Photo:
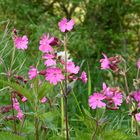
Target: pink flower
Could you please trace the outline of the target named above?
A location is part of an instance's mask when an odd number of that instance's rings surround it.
[[[22,120],[24,115],[23,114],[21,110],[20,110],[17,115],[17,118],[20,120]]]
[[[45,53],[42,57],[44,59],[52,59],[56,57],[52,54]]]
[[[18,102],[17,98],[12,98],[13,104],[13,108],[18,111],[20,110],[19,102]]]
[[[112,99],[114,103],[115,107],[120,106],[121,106],[123,97],[122,95],[123,94],[119,92],[115,92],[112,98]]]
[[[24,95],[21,100],[22,102],[26,102],[27,100],[27,99]]]
[[[136,113],[138,114],[135,114],[135,117],[138,122],[140,122],[140,113]]]
[[[22,120],[23,116],[22,110],[20,108],[19,103],[17,99],[18,98],[12,98],[13,104],[13,108],[18,112],[17,117],[19,120]]]
[[[88,100],[89,104],[89,105],[92,109],[101,108],[106,106],[107,105],[103,102],[101,101],[104,100],[106,98],[103,94],[95,92],[96,93],[92,93],[94,94],[90,96]]]
[[[56,85],[57,83],[62,81],[63,79],[64,81],[64,75],[62,73],[61,69],[57,68],[48,68],[46,71],[46,80],[50,82],[50,84],[52,84]]]
[[[49,33],[46,37],[46,34],[44,34],[41,39],[40,42],[39,50],[45,53],[46,51],[46,53],[54,51],[53,50],[53,49],[51,45],[52,41],[53,43],[54,37],[51,37],[49,40]]]
[[[101,69],[109,69],[110,67],[110,62],[106,55],[107,54],[103,54],[104,57],[105,58],[100,60],[101,64]]]
[[[106,100],[108,100],[109,104],[109,106],[112,104],[116,105],[114,106],[116,107],[121,105],[122,103],[123,98],[122,93],[118,90],[119,89],[114,87],[114,88],[107,87],[107,86],[104,82],[103,84],[103,90],[102,91],[105,96],[106,96]]]
[[[41,103],[46,103],[47,102],[47,98],[45,96],[41,99]]]
[[[132,94],[132,98],[133,97],[135,101],[140,102],[140,90],[136,90],[138,91],[134,91]]]
[[[74,24],[75,24],[73,19],[72,19],[69,21],[68,22],[66,18],[63,18],[58,24],[59,28],[61,31],[62,32],[71,31],[73,28]]]
[[[140,102],[138,102],[138,108],[140,108]]]
[[[83,71],[80,78],[81,78],[81,80],[85,83],[87,83],[87,75],[85,71]]]
[[[137,66],[139,70],[140,68],[140,58],[137,62]]]
[[[24,37],[17,37],[17,35],[14,39],[14,43],[16,48],[19,49],[20,49],[24,50],[28,48],[27,44],[28,46],[28,39],[26,35],[22,36]]]
[[[80,68],[79,66],[75,66],[74,62],[70,61],[68,62],[67,63],[67,72],[71,73],[72,74],[77,74],[79,72]]]
[[[28,73],[29,77],[30,80],[35,78],[37,76],[38,72],[37,70],[34,66],[30,66],[30,69]]]
[[[107,97],[111,98],[113,95],[113,91],[111,91],[109,87],[106,87],[108,86],[104,83],[103,82],[102,89],[103,87],[103,92]]]
[[[45,61],[44,64],[49,67],[50,66],[56,66],[56,61],[52,59],[49,59]]]

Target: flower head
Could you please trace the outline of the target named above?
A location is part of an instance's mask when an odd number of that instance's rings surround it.
[[[27,100],[27,99],[24,95],[21,100],[22,102],[26,102]]]
[[[122,94],[119,90],[118,88],[114,87],[115,88],[107,87],[107,86],[104,82],[103,84],[103,88],[102,92],[106,97],[107,102],[108,100],[108,105],[107,103],[108,107],[113,107],[110,105],[114,105],[116,107],[121,106],[123,98]]]
[[[106,98],[103,94],[95,92],[96,93],[92,93],[94,94],[90,96],[88,100],[89,104],[89,105],[92,109],[101,108],[106,106],[107,105],[103,102],[101,101],[104,100]]]
[[[17,49],[21,49],[24,50],[28,48],[28,39],[26,35],[22,36],[24,37],[19,37],[15,36],[14,41],[15,46]]]
[[[17,115],[17,118],[20,120],[22,120],[24,115],[23,116],[23,112],[20,110]]]
[[[138,122],[140,122],[140,113],[136,113],[138,114],[135,114],[135,117]]]
[[[51,59],[55,58],[55,55],[54,54],[50,54],[46,53],[41,57],[44,59]]]
[[[38,72],[37,70],[34,66],[30,66],[30,69],[28,73],[29,77],[30,80],[35,78],[37,76]]]
[[[46,71],[46,80],[50,82],[50,84],[52,84],[56,85],[57,83],[62,81],[63,79],[64,81],[64,75],[62,73],[61,69],[57,68],[48,68]]]
[[[42,58],[44,59],[48,59],[43,63],[47,66],[55,66],[56,64],[56,60],[54,60],[55,56],[54,54],[44,54]]]
[[[110,67],[110,62],[106,55],[107,54],[103,54],[104,58],[100,60],[101,64],[101,69],[109,69]]]
[[[17,98],[12,98],[13,104],[13,108],[17,111],[21,110],[20,109],[20,106],[18,101]]]
[[[44,34],[41,39],[40,42],[39,50],[45,53],[52,52],[53,50],[52,46],[51,45],[52,41],[53,43],[54,37],[49,38],[49,33],[46,37],[46,34]]]
[[[80,68],[79,66],[75,66],[74,62],[70,61],[68,62],[67,63],[67,72],[73,74],[77,74],[79,72]]]
[[[45,96],[41,99],[41,103],[46,103],[48,101],[46,97]]]
[[[83,71],[80,78],[81,78],[81,80],[85,83],[87,83],[87,75],[85,71]]]
[[[15,98],[12,98],[13,106],[14,109],[18,112],[17,117],[20,121],[21,120],[23,119],[23,114],[21,109],[20,108],[19,102],[18,102],[17,98],[13,97]]]
[[[58,24],[59,28],[61,31],[62,32],[71,31],[73,28],[74,24],[75,24],[73,19],[72,19],[69,21],[68,22],[66,18],[63,18]]]
[[[115,107],[120,106],[121,106],[122,102],[122,97],[123,99],[122,93],[118,92],[115,92],[112,98],[112,99],[114,103]]]
[[[136,102],[140,102],[140,90],[136,90],[138,91],[134,91],[131,96],[133,97]]]
[[[65,51],[59,51],[61,52],[57,52],[57,56],[60,60],[65,61]],[[72,58],[70,58],[70,53],[67,51],[66,50],[67,56],[67,61],[72,61]]]
[[[44,64],[49,67],[50,66],[55,66],[56,65],[56,61],[52,59],[49,59],[45,61]]]

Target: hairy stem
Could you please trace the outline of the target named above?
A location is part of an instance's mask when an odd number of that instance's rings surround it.
[[[64,100],[63,95],[64,97],[64,92],[63,88],[62,83],[60,83],[61,91],[61,96],[62,94],[61,101],[61,133],[63,137],[64,135],[64,127],[65,129],[64,122],[65,122],[64,117],[65,117],[64,114]]]
[[[35,119],[35,140],[39,140],[38,125],[38,119],[36,115],[34,119]],[[35,113],[37,113],[37,105],[35,108]]]
[[[93,131],[92,139],[90,140],[96,140],[96,133],[98,129],[98,121],[96,121],[96,127],[94,133]]]
[[[140,78],[139,77],[139,70],[138,68],[137,73],[136,79]]]
[[[65,115],[65,119],[66,133],[66,140],[69,140],[69,136],[68,123],[68,113],[67,100],[67,83],[68,79],[67,74],[67,34],[65,34],[64,39],[64,44],[65,58],[65,81],[64,85],[65,83],[65,88],[64,101],[64,105]]]
[[[127,93],[129,96],[129,90],[128,83],[126,75],[126,72],[124,75],[124,80]]]
[[[22,122],[21,127],[19,133],[21,133],[26,119],[26,116],[24,116],[24,120]],[[24,104],[24,112],[26,112],[25,103]]]
[[[16,133],[17,132],[16,127],[16,123],[14,110],[13,106],[12,93],[11,94],[11,98],[12,110],[13,122],[13,132]]]

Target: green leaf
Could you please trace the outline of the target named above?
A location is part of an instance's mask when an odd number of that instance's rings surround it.
[[[127,134],[118,130],[111,130],[113,131],[109,131],[105,132],[104,137],[105,140],[139,140],[140,138],[140,137],[133,136],[129,134]]]
[[[9,132],[0,132],[0,140],[25,140],[25,138],[11,133]]]
[[[74,140],[90,140],[92,135],[92,134],[85,132],[77,130],[76,131],[76,139]]]
[[[51,122],[59,115],[58,112],[59,111],[49,111],[51,112],[47,112],[39,115],[39,118],[43,120],[45,119],[47,122]]]
[[[88,96],[92,95],[91,94],[91,78],[89,66],[88,64]]]
[[[33,100],[33,97],[30,91],[27,89],[15,83],[8,82],[3,80],[0,80],[0,83],[4,84],[2,85],[10,86],[10,87],[18,92],[19,92],[27,98],[27,99],[32,100]]]
[[[58,136],[54,136],[48,139],[49,140],[65,140],[65,138]]]
[[[57,131],[57,128],[59,120],[58,119],[59,113],[56,109],[55,111],[51,111],[46,113],[44,113],[38,116],[40,119],[46,123],[48,128],[54,131]]]
[[[49,92],[53,89],[51,84],[49,84],[45,82],[41,84],[38,91],[38,98],[41,99],[45,96],[47,92]]]

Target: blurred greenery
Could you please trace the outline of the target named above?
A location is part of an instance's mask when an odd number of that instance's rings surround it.
[[[29,49],[23,53],[18,53],[21,59],[17,59],[18,62],[12,67],[15,69],[19,69],[19,73],[27,76],[28,67],[33,64],[35,60],[38,62],[40,58],[40,53],[38,50],[39,42],[40,38],[44,32],[52,34],[53,36],[62,37],[62,35],[58,29],[58,21],[63,17],[74,18],[76,25],[73,31],[69,35],[70,40],[68,46],[69,51],[74,60],[80,65],[83,62],[82,68],[87,72],[90,79],[88,85],[82,85],[79,83],[75,87],[69,99],[69,112],[73,112],[69,115],[70,119],[70,123],[73,126],[71,131],[77,136],[76,140],[80,139],[80,135],[84,132],[83,139],[87,139],[92,136],[92,131],[88,129],[87,124],[91,124],[91,120],[87,119],[81,120],[79,118],[85,107],[89,112],[88,103],[88,97],[92,91],[100,90],[102,82],[111,83],[112,86],[114,81],[115,85],[118,81],[122,89],[125,90],[122,83],[123,79],[120,77],[118,78],[107,72],[101,71],[99,62],[103,52],[107,54],[107,56],[112,56],[119,54],[127,60],[127,65],[129,68],[129,86],[133,91],[132,83],[134,82],[130,79],[136,75],[136,61],[140,56],[140,0],[0,0],[0,48],[1,52],[0,53],[3,58],[8,58],[5,60],[8,68],[13,44],[12,39],[12,31],[15,27],[18,30],[20,35],[26,34],[29,38]],[[111,127],[107,126],[107,128],[111,130],[113,125],[113,130],[109,133],[105,133],[105,140],[108,140],[113,133],[115,137],[121,136],[116,140],[123,139],[127,139],[127,137],[124,133],[129,133],[130,131],[126,124],[130,125],[129,118],[126,111],[124,117],[120,114],[125,112],[122,108],[114,113],[113,111],[107,111],[107,117],[112,120]],[[50,118],[53,112],[48,113],[43,115],[42,118],[47,116],[52,122],[57,114]],[[26,57],[27,61],[28,60],[25,66],[23,62]],[[22,69],[18,66],[22,63],[24,66]],[[8,101],[3,95],[1,99],[5,99],[7,103]],[[54,131],[54,135],[51,139],[56,139],[55,133]],[[52,135],[52,133],[48,131],[48,136]],[[55,128],[49,124],[49,128]],[[94,114],[97,112],[93,111],[90,113]],[[112,80],[110,77],[116,77]],[[78,131],[84,127],[84,130]],[[6,55],[2,53],[6,51]],[[74,104],[74,106],[70,105]]]

